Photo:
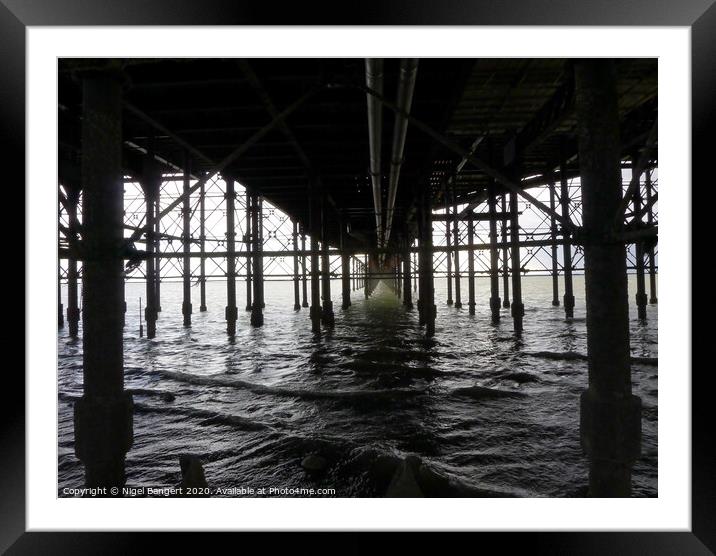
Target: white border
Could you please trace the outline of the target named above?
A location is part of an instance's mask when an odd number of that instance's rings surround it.
[[[690,155],[691,149],[690,28],[407,27],[360,28],[116,27],[87,28],[33,27],[27,28],[27,281],[27,526],[29,530],[161,529],[166,530],[308,529],[503,530],[690,530],[690,276],[683,269],[690,269]],[[660,209],[659,452],[659,497],[654,499],[223,499],[57,499],[55,347],[57,332],[54,316],[56,292],[56,196],[57,57],[323,57],[327,55],[338,57],[603,57],[659,57],[659,119],[660,183]]]

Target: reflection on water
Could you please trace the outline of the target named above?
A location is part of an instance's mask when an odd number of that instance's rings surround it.
[[[335,487],[337,496],[382,496],[398,461],[408,455],[417,455],[436,478],[434,495],[583,496],[588,468],[579,444],[579,395],[587,387],[586,342],[582,277],[574,277],[577,302],[574,321],[564,322],[562,307],[551,307],[551,280],[547,277],[524,278],[525,331],[519,340],[513,334],[509,309],[503,310],[503,323],[490,325],[488,280],[477,279],[477,315],[456,309],[445,305],[445,279],[436,279],[436,337],[426,341],[417,322],[417,311],[407,311],[384,284],[366,301],[362,291],[352,291],[352,306],[344,312],[336,302],[336,328],[317,337],[311,333],[307,309],[294,312],[291,282],[266,282],[265,326],[256,330],[249,325],[249,313],[240,311],[235,340],[226,339],[224,319],[225,283],[207,283],[207,313],[194,312],[192,329],[182,328],[180,283],[162,283],[162,306],[156,339],[139,338],[139,297],[145,295],[142,283],[126,285],[128,307],[125,346],[126,388],[135,392],[134,444],[127,456],[127,484],[151,486],[179,484],[178,457],[187,452],[202,459],[211,487]],[[657,496],[657,310],[651,305],[648,324],[639,324],[633,306],[631,319],[634,391],[643,401],[643,454],[634,469],[634,496]],[[72,401],[82,393],[81,341],[68,341],[65,330],[59,330],[59,488],[82,484],[82,467],[73,454]],[[308,454],[318,454],[328,462],[325,473],[310,476],[300,465]],[[340,282],[333,282],[334,302],[339,298]]]

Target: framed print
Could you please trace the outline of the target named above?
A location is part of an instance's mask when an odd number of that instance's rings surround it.
[[[266,3],[184,2],[142,4],[2,1],[2,118],[7,184],[23,184],[25,215],[26,377],[10,373],[3,437],[2,547],[12,553],[66,551],[126,553],[143,543],[131,532],[491,532],[484,542],[551,553],[712,553],[714,484],[704,371],[691,366],[692,181],[710,182],[708,136],[713,118],[716,9],[707,1],[662,5],[532,2],[513,5],[386,3],[345,10],[311,8],[274,9]],[[373,545],[382,539],[360,534],[349,544]],[[305,536],[280,537],[291,548]]]

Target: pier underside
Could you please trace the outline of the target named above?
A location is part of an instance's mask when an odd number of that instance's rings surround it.
[[[374,318],[381,306],[392,317],[377,321],[381,333],[418,343],[429,365],[461,325],[449,315],[467,314],[475,330],[509,330],[517,351],[550,325],[531,315],[536,302],[550,307],[551,315],[570,329],[586,318],[585,381],[580,401],[573,400],[588,477],[584,493],[602,498],[633,495],[632,468],[642,455],[642,399],[633,393],[631,321],[643,326],[656,317],[658,254],[657,60],[653,59],[61,59],[59,63],[59,326],[72,338],[82,336],[82,396],[74,400],[74,449],[88,486],[125,486],[126,459],[133,446],[136,395],[125,387],[127,323],[138,323],[141,342],[162,338],[163,314],[178,306],[184,331],[205,325],[204,313],[220,314],[226,343],[242,351],[244,330],[267,330],[276,336],[298,333],[278,325],[271,308],[271,282],[284,282],[285,311],[301,314],[311,341],[342,353],[334,337],[374,337],[355,315]],[[440,488],[425,466],[409,458],[390,467],[393,477],[383,485],[391,495],[458,495]],[[387,414],[412,367],[406,365],[371,384]],[[457,400],[524,395],[475,386],[457,385]],[[464,366],[480,366],[480,349],[462,345],[457,355]],[[548,284],[549,296],[530,299],[535,274]],[[389,363],[378,355],[361,362],[360,373]],[[367,351],[395,352],[377,336]]]

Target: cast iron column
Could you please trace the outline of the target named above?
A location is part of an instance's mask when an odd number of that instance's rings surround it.
[[[191,268],[190,264],[191,236],[190,222],[191,214],[189,193],[190,185],[190,159],[188,153],[184,151],[183,188],[184,197],[183,206],[183,278],[183,301],[182,305],[183,323],[185,327],[191,326],[192,303],[191,302]]]
[[[646,294],[644,252],[644,244],[642,240],[635,241],[635,264],[637,288],[635,299],[637,307],[638,319],[642,321],[647,321],[647,303],[648,299]],[[641,177],[640,174],[637,178],[639,182],[634,192],[633,199],[633,207],[634,221],[636,229],[640,229],[642,224],[641,212],[642,208],[642,201],[641,186],[640,181]],[[632,173],[636,167],[638,155],[632,157]]]
[[[346,309],[351,306],[351,296],[350,255],[346,252],[344,242],[344,225],[341,223],[341,257],[342,269],[341,273],[342,281],[342,309]]]
[[[501,208],[504,216],[501,220],[502,257],[503,289],[504,298],[503,301],[503,308],[510,308],[510,302],[509,270],[508,251],[507,226],[506,214],[508,213],[507,208],[507,194],[503,192],[501,199]]]
[[[292,239],[294,255],[293,258],[293,271],[294,293],[294,310],[301,310],[300,295],[300,278],[299,274],[298,237],[299,236],[298,229],[298,222],[293,220],[293,230]]]
[[[250,320],[252,326],[262,326],[264,322],[263,311],[263,252],[262,229],[263,225],[261,200],[256,193],[252,193],[251,195],[252,253],[253,259],[252,263],[253,299]]]
[[[207,309],[206,302],[206,275],[205,264],[206,260],[205,253],[206,253],[205,244],[206,239],[205,232],[205,186],[202,182],[200,189],[200,251],[201,255],[200,260],[200,276],[199,280],[200,290],[200,311],[204,313]]]
[[[609,239],[622,197],[622,183],[620,163],[620,145],[615,66],[612,59],[586,59],[575,62],[576,106],[583,217],[589,387],[581,396],[580,426],[582,445],[590,460],[589,493],[595,497],[625,497],[631,494],[631,467],[640,453],[640,399],[631,393],[628,297],[625,248],[621,242]]]
[[[474,231],[473,210],[470,210],[468,214],[469,219],[468,224],[468,300],[469,314],[474,315],[475,313],[475,279],[474,256]]]
[[[236,234],[235,227],[235,187],[233,178],[225,178],[226,188],[226,221],[227,229],[226,233],[227,255],[227,305],[225,311],[225,316],[227,323],[227,334],[231,337],[235,336],[236,328],[236,322],[238,315],[236,301],[236,272],[235,239]]]
[[[330,266],[328,236],[327,226],[328,226],[326,211],[326,201],[325,194],[321,195],[321,243],[322,253],[321,257],[322,291],[322,299],[323,303],[321,317],[323,324],[327,326],[332,326],[334,322],[333,304],[331,299]]]
[[[456,185],[455,186],[456,178],[453,176],[452,183],[453,221],[453,240],[455,264],[454,278],[455,280],[455,308],[462,308],[461,297],[461,286],[460,282],[461,278],[460,270],[459,233],[459,217],[457,208]]]
[[[497,206],[495,180],[491,180],[488,189],[489,225],[490,247],[490,290],[491,292],[490,303],[492,323],[495,324],[500,321],[500,314],[501,300],[499,296],[499,263],[498,240],[496,204]]]
[[[245,265],[246,283],[246,304],[245,311],[252,311],[252,257],[251,253],[252,249],[252,231],[253,199],[247,188],[246,193],[246,231],[244,239],[247,253]]]
[[[524,307],[522,302],[521,287],[521,269],[519,239],[518,204],[518,197],[515,191],[510,192],[510,212],[511,252],[510,256],[512,269],[512,284],[513,296],[511,309],[511,313],[513,320],[514,331],[518,334],[522,332],[523,328]]]
[[[403,243],[404,247],[404,254],[402,259],[403,267],[403,305],[408,309],[412,309],[413,307],[411,284],[411,263],[410,242],[409,237],[406,233]]]
[[[566,228],[562,227],[563,247],[563,267],[565,287],[565,292],[563,298],[565,317],[569,319],[573,318],[574,314],[575,299],[573,293],[572,266],[572,253],[570,232]],[[562,216],[567,221],[570,217],[570,200],[568,180],[566,173],[566,164],[563,153],[560,165],[560,179],[561,185],[560,200],[562,211]]]
[[[132,396],[123,390],[123,331],[122,326],[123,306],[122,287],[124,264],[121,248],[123,240],[123,195],[121,103],[121,88],[119,76],[98,73],[84,77],[83,84],[82,152],[81,164],[83,199],[83,243],[86,256],[83,262],[83,396],[74,404],[75,454],[84,463],[86,487],[122,487],[125,482],[125,455],[132,444]]]
[[[447,275],[447,305],[453,305],[452,286],[452,256],[451,241],[450,218],[450,206],[447,185],[446,181],[443,187],[443,191],[445,210],[445,233],[447,250],[446,251]]]
[[[302,253],[301,257],[302,275],[302,307],[305,308],[309,307],[307,293],[307,259],[305,251],[306,251],[306,234],[302,224],[301,227],[301,249]]]
[[[153,142],[150,137],[149,148],[143,159],[143,181],[142,185],[145,193],[146,209],[146,250],[147,254],[146,263],[146,296],[145,319],[147,326],[147,339],[153,339],[156,335],[156,323],[158,315],[157,300],[157,275],[155,251],[157,243],[156,238],[156,213],[157,197],[161,179],[161,175],[156,167],[156,162],[153,157]]]
[[[655,246],[653,241],[650,241],[647,246],[647,253],[649,264],[650,292],[649,299],[649,304],[655,304],[659,301],[657,297],[656,278]],[[653,186],[651,178],[652,173],[650,169],[645,172],[646,190],[646,199],[649,208],[647,214],[647,223],[649,227],[652,227],[654,223],[654,212],[652,198],[652,194]]]
[[[557,236],[557,227],[554,214],[556,206],[556,194],[554,181],[551,177],[549,182],[550,204],[550,208],[552,212],[550,216],[551,246],[552,272],[552,287],[553,293],[552,306],[560,306],[559,295],[559,284],[558,261]]]
[[[77,258],[71,253],[68,259],[67,286],[67,320],[69,327],[69,336],[75,339],[78,335],[80,312],[78,302],[78,275]],[[78,207],[80,192],[78,188],[74,185],[71,187],[66,187],[67,199],[68,226],[71,238],[76,238],[79,236]]]

